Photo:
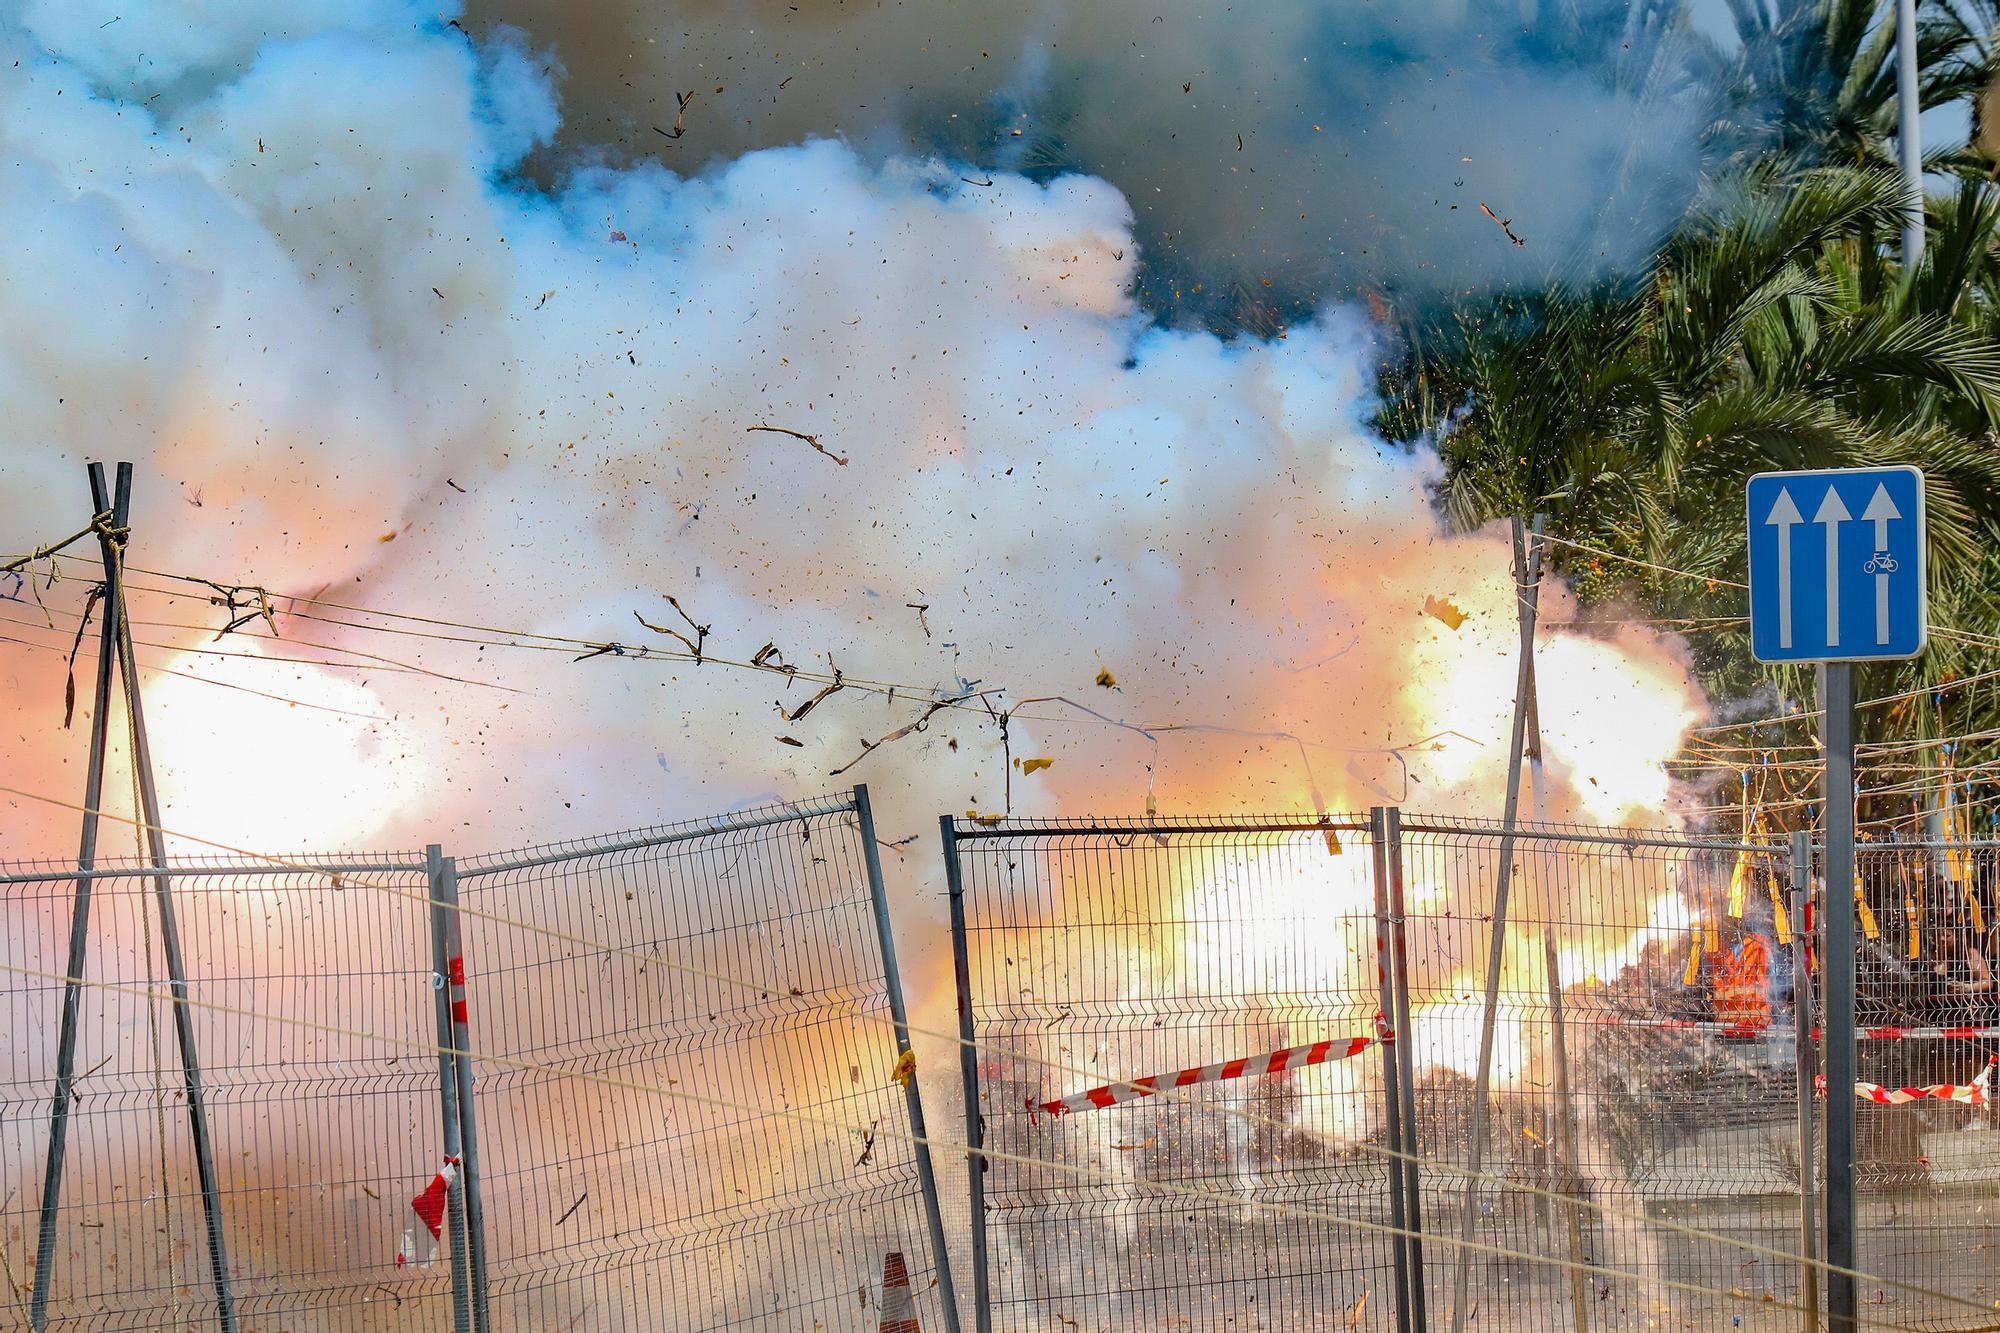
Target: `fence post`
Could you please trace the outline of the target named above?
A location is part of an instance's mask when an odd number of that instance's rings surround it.
[[[467,990],[455,858],[443,857],[436,883],[445,923],[447,955],[447,992],[453,1024],[454,1086],[460,1130],[461,1165],[465,1226],[470,1266],[470,1304],[474,1333],[487,1333],[490,1323],[483,1201],[476,1125]]]
[[[1396,1233],[1391,1240],[1396,1286],[1396,1325],[1399,1333],[1412,1333],[1404,1160],[1405,1146],[1402,1121],[1397,1047],[1402,1044],[1402,1033],[1395,1028],[1388,898],[1387,820],[1385,807],[1372,807],[1369,822],[1374,875],[1376,939],[1380,1001],[1380,1021],[1388,1036],[1382,1047],[1385,1096],[1385,1137],[1392,1156],[1388,1164],[1391,1221]]]
[[[899,1061],[910,1049],[907,1013],[894,944],[871,802],[866,784],[856,784],[853,795],[883,966],[885,986],[891,1012]],[[938,1275],[946,1333],[959,1333],[959,1308],[946,1242],[928,1132],[916,1075],[903,1082],[925,1212]]]
[[[448,1162],[460,1162],[459,1185],[448,1184],[444,1223],[450,1246],[454,1333],[472,1333],[468,1251],[463,1215],[464,1191],[457,1067],[454,1052],[454,1026],[448,983],[450,973],[449,918],[455,915],[446,905],[445,864],[440,845],[430,844],[426,850],[429,889],[435,1011],[438,1048],[443,1155]]]
[[[1417,1116],[1414,1035],[1410,995],[1403,866],[1403,849],[1400,808],[1385,807],[1382,837],[1387,875],[1394,1011],[1389,1020],[1398,1037],[1395,1044],[1400,1071],[1403,1135],[1409,1156],[1403,1161],[1410,1269],[1409,1289],[1414,1333],[1428,1333],[1428,1323],[1419,1160],[1422,1149]]]
[[[1520,520],[1514,520],[1515,573],[1520,640],[1516,698],[1513,711],[1497,883],[1493,909],[1469,1152],[1469,1161],[1460,1231],[1461,1245],[1455,1258],[1455,1294],[1451,1325],[1452,1333],[1462,1333],[1467,1318],[1471,1259],[1490,1109],[1490,1080],[1498,999],[1505,954],[1508,903],[1514,867],[1519,813],[1521,772],[1530,703],[1534,691],[1533,658],[1541,562],[1539,540],[1526,540]],[[1540,537],[1539,516],[1533,537]]]
[[[1560,1175],[1557,1191],[1564,1197],[1565,1233],[1570,1262],[1570,1288],[1575,1333],[1587,1333],[1589,1321],[1581,1221],[1575,1199],[1580,1193],[1580,1171],[1576,1140],[1578,1131],[1570,1081],[1566,1026],[1558,954],[1552,923],[1545,923],[1542,935],[1550,1007],[1552,1046],[1561,1140]]]
[[[1794,1016],[1799,1152],[1802,1329],[1807,1333],[1817,1333],[1819,1326],[1819,1271],[1816,1265],[1815,1182],[1814,1074],[1817,1064],[1814,1036],[1814,1010],[1810,964],[1810,888],[1811,854],[1810,834],[1802,831],[1791,835],[1791,911],[1793,930]]]
[[[214,1159],[192,1010],[188,1004],[188,983],[169,876],[159,872],[152,877],[160,928],[162,956],[168,973],[177,1048],[182,1064],[183,1084],[198,1182],[201,1188],[210,1272],[217,1304],[217,1324],[222,1333],[233,1333],[237,1326],[222,1223],[219,1176]],[[131,763],[138,790],[142,822],[150,863],[163,872],[167,859],[158,798],[128,616],[119,618],[117,645],[130,733]],[[116,492],[118,509],[128,511],[132,464],[122,461],[117,468]],[[123,598],[122,583],[115,594]]]
[[[1829,1092],[1825,1113],[1827,1154],[1824,1184],[1827,1325],[1830,1333],[1854,1333],[1859,1327],[1857,1282],[1852,1272],[1856,1264],[1856,999],[1855,888],[1854,684],[1852,664],[1832,661],[1817,668],[1824,743],[1822,786],[1824,845],[1823,941],[1822,1052]]]
[[[979,1108],[978,1067],[970,988],[968,943],[958,842],[952,816],[940,816],[941,843],[945,862],[954,963],[966,1129],[970,1240],[972,1249],[975,1333],[992,1333],[992,1318],[984,1182],[987,1161],[983,1154],[983,1118]]]
[[[58,1040],[56,1073],[39,1221],[30,1319],[34,1333],[41,1333],[46,1327],[57,1239],[56,1235],[74,1079],[74,1067],[83,974],[86,964],[89,915],[94,883],[88,872],[94,870],[102,793],[112,669],[115,660],[120,605],[118,560],[108,531],[98,530],[108,592],[103,607],[78,859],[79,876],[76,880]],[[126,526],[128,501],[114,506],[105,493],[102,467],[93,465],[89,472],[95,514],[107,514],[113,530]]]

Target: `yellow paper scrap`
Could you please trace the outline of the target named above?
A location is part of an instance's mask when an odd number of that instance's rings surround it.
[[[1427,594],[1423,607],[1425,613],[1455,631],[1460,628],[1467,618],[1467,614],[1447,598]]]
[[[1857,873],[1854,886],[1854,897],[1865,936],[1870,940],[1880,940],[1880,929],[1874,914],[1866,899]]]
[[[1789,947],[1793,941],[1792,929],[1784,898],[1784,894],[1777,876],[1774,874],[1768,877],[1769,892],[1773,908],[1774,930],[1780,945]]]

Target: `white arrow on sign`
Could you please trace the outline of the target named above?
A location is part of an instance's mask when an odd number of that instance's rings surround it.
[[[1838,536],[1840,524],[1853,518],[1834,488],[1830,486],[1812,521],[1825,525],[1826,537],[1826,642],[1829,647],[1838,647],[1840,643],[1840,621],[1838,555]]]
[[[1786,488],[1781,487],[1779,494],[1764,522],[1777,528],[1777,571],[1779,606],[1780,648],[1789,649],[1793,646],[1791,539],[1793,526],[1804,520]]]
[[[1886,554],[1888,547],[1888,522],[1902,517],[1884,485],[1879,485],[1862,515],[1863,520],[1873,522],[1875,531],[1875,550],[1878,556]],[[1889,641],[1889,571],[1878,568],[1875,575],[1876,627],[1876,643],[1885,646]]]

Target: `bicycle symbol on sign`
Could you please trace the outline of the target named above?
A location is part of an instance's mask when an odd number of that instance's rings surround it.
[[[1864,565],[1863,574],[1894,573],[1900,566],[1895,557],[1885,552],[1874,554]]]

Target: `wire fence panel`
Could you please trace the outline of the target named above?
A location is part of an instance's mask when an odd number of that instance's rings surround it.
[[[1390,1220],[1388,1163],[1354,1146],[1379,1140],[1385,1105],[1380,1049],[1275,1075],[1232,1077],[1110,1107],[1053,1115],[1034,1106],[1108,1084],[1323,1042],[1373,1036],[1380,1003],[1369,843],[1351,819],[1324,827],[1299,819],[1255,824],[1098,823],[1092,827],[958,822],[956,850],[965,906],[970,1011],[979,1048],[977,1102],[992,1160],[984,1177],[993,1324],[995,1328],[1372,1329],[1392,1327],[1394,1277],[1390,1239],[1295,1209],[1385,1226]]]
[[[1857,1022],[1877,1035],[1859,1044],[1857,1078],[1887,1088],[1959,1086],[1993,1078],[1987,1067],[2000,1046],[2000,1003],[1995,991],[1995,848],[1990,845],[1938,844],[1926,846],[1864,845],[1856,847]],[[2000,1124],[1993,1107],[1929,1096],[1903,1105],[1859,1104],[1856,1127],[1858,1266],[1994,1309],[2000,1281],[1991,1264],[1967,1258],[2000,1253]],[[1862,1285],[1863,1308],[1885,1320],[1938,1329],[1990,1327],[2000,1316],[1961,1307],[1942,1310],[1904,1292]]]
[[[502,1063],[476,1062],[475,1098],[494,1328],[875,1330],[886,1254],[904,1254],[925,1328],[944,1326],[891,1025],[870,887],[853,798],[845,797],[459,863],[472,1046]],[[614,942],[616,952],[576,941]]]
[[[1471,1238],[1519,1257],[1439,1250],[1429,1271],[1432,1307],[1456,1327],[1620,1328],[1631,1327],[1797,1327],[1798,1315],[1758,1309],[1798,1298],[1799,1268],[1653,1224],[1672,1221],[1793,1254],[1799,1247],[1796,1079],[1790,1017],[1790,916],[1788,856],[1671,838],[1461,827],[1412,819],[1404,840],[1420,1150],[1427,1231]],[[1468,1179],[1480,1117],[1477,1078],[1490,1014],[1491,1050],[1481,1172],[1538,1193]],[[1487,987],[1503,859],[1509,879],[1499,977],[1489,1012]],[[1617,1267],[1698,1290],[1584,1275],[1562,1263]]]
[[[1364,1226],[1389,1221],[1381,1065],[1367,1057],[1270,1078],[1196,1085],[1169,1101],[1120,1093],[1119,1083],[1332,1036],[1365,1035],[1378,1006],[1367,840],[1346,824],[1205,821],[1067,824],[955,822],[951,839],[963,902],[967,998],[980,1054],[970,1083],[994,1160],[982,1178],[994,1326],[1046,1328],[1051,1320],[1199,1328],[1390,1327],[1392,1248]],[[1823,1097],[1801,1096],[1799,965],[1812,939],[1787,848],[1670,833],[1413,819],[1395,840],[1410,1023],[1399,1039],[1410,1068],[1431,1328],[1799,1327],[1796,1303],[1814,1296],[1800,1263],[1802,1162],[1823,1182]],[[1972,1084],[1995,1048],[1995,849],[1862,849],[1857,960],[1862,1080],[1895,1088]],[[1964,1329],[1990,1324],[1997,1279],[1978,1261],[2000,1212],[2000,1133],[1982,1097],[1860,1106],[1860,1229],[1865,1309],[1894,1326]],[[1491,1002],[1487,988],[1503,874],[1508,886]],[[1340,1223],[1258,1209],[1279,1202],[1338,1215]],[[1478,1091],[1490,1021],[1488,1091]],[[1034,1109],[1065,1096],[1077,1110]]]
[[[1337,819],[953,824],[954,915],[974,1038],[972,1098],[994,1157],[982,1173],[992,1323],[1003,1330],[1079,1327],[1387,1331],[1412,1311],[1397,1274],[1419,1267],[1432,1328],[1798,1327],[1802,1277],[1799,1252],[1801,1182],[1824,1174],[1823,1098],[1800,1097],[1800,995],[1827,980],[1796,968],[1830,902],[1856,915],[1859,1239],[1868,1322],[1958,1332],[1992,1325],[2000,1222],[2000,1121],[1988,1095],[2000,1024],[2000,845],[1889,843],[1858,848],[1856,884],[1830,896],[1809,862],[1810,916],[1793,900],[1790,850],[1661,833],[1377,816]],[[474,1095],[492,1329],[876,1329],[886,1256],[904,1255],[926,1329],[949,1327],[902,1086],[859,797],[844,796],[435,867],[461,894]],[[206,858],[170,863],[239,1328],[360,1331],[444,1327],[480,1272],[396,1264],[411,1205],[447,1153],[437,1033],[460,989],[433,969],[432,862],[411,855],[269,864]],[[64,1175],[47,1290],[33,1290],[76,872],[59,864],[0,867],[0,1329],[28,1328],[37,1294],[55,1330],[214,1328],[218,1319],[152,871],[113,860],[95,870]],[[1390,1170],[1392,1104],[1421,1157],[1413,1199]],[[1423,1263],[1387,1235],[1399,1208],[1422,1203]],[[1172,1097],[1135,1095],[1131,1081],[1199,1069]],[[1392,1048],[1369,1043],[1404,998],[1412,1012]],[[1505,879],[1498,976],[1488,973]],[[1489,1093],[1477,1082],[1490,1017]]]
[[[449,1319],[449,1271],[395,1266],[407,1200],[436,1167],[438,1075],[422,1049],[435,1043],[422,863],[391,858],[339,875],[245,863],[175,862],[171,886],[188,974],[236,1313],[242,1328],[385,1329],[443,1325]],[[93,879],[86,978],[80,999],[74,1090],[48,1300],[50,1329],[213,1328],[217,1312],[152,877],[128,862],[104,861]],[[0,1254],[8,1291],[0,1326],[27,1328],[50,1129],[51,1098],[76,880],[73,868],[0,866],[0,955],[11,972],[0,992]],[[263,1020],[277,1014],[342,1032]]]

